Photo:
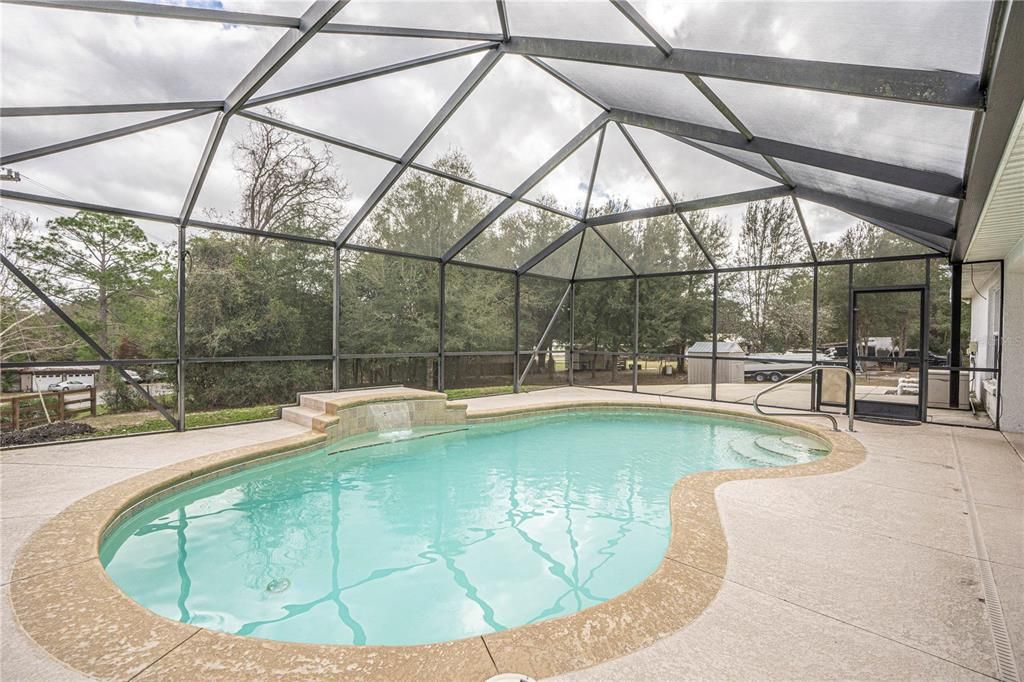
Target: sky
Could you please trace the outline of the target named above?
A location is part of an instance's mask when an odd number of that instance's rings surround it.
[[[15,106],[222,99],[284,33],[284,29],[125,16],[0,4],[0,105]],[[648,0],[634,4],[674,46],[776,56],[968,71],[979,69],[990,5],[986,2],[816,3],[683,2]],[[970,127],[970,112],[709,79],[713,87],[755,134],[955,175],[962,173]],[[523,58],[506,55],[416,159],[426,165],[453,148],[468,154],[478,181],[509,192],[598,114],[599,108]],[[12,165],[24,180],[7,188],[172,215],[179,211],[215,117],[208,115],[130,136]],[[481,58],[480,53],[278,102],[274,108],[286,121],[399,156]],[[473,44],[469,42],[326,34],[315,37],[261,89],[257,96]],[[728,129],[729,125],[682,75],[550,60],[608,104]],[[691,199],[778,184],[651,130],[628,129],[668,189],[676,198]],[[647,41],[609,2],[508,1],[511,33],[644,45]],[[494,1],[412,2],[354,0],[335,18],[336,22],[500,32]],[[0,139],[5,155],[170,114],[171,112],[1,119]],[[666,201],[620,133],[610,127],[595,186],[593,204],[614,197],[639,207]],[[246,125],[236,118],[229,126],[198,202],[196,217],[223,216],[237,209],[239,181],[229,152]],[[389,162],[332,146],[335,165],[350,185],[352,214],[392,166]],[[585,193],[596,144],[591,142],[550,175],[542,187],[573,206]],[[290,0],[161,0],[167,4],[299,16],[307,4]],[[849,225],[849,216],[813,206],[804,210],[814,235],[833,236]],[[46,220],[62,211],[7,201],[9,207]],[[147,233],[157,240],[174,231],[146,224]]]

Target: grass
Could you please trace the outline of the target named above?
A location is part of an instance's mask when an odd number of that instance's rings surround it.
[[[186,428],[194,428],[252,421],[277,417],[279,405],[264,405],[260,406],[237,408],[230,408],[200,412],[191,412],[186,414]],[[133,434],[167,430],[171,428],[167,421],[161,418],[145,420],[134,424],[112,426],[108,428],[99,429],[89,437]]]
[[[510,385],[501,385],[499,386],[491,386],[467,388],[449,389],[444,390],[449,400],[458,400],[481,397],[500,394],[511,393],[514,388]]]

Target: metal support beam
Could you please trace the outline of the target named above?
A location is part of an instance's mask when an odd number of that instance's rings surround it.
[[[610,111],[610,107],[600,99],[582,88],[574,81],[542,60],[527,56],[526,59],[539,68],[540,68],[572,90],[605,111]]]
[[[819,289],[819,266],[814,264],[812,272],[812,315],[811,344],[812,366],[817,364],[818,336],[818,311]],[[822,377],[819,371],[812,379],[811,390],[811,401],[810,410],[820,410],[820,389]]]
[[[386,26],[364,25],[344,23],[328,23],[321,32],[327,34],[363,35],[390,37],[415,38],[451,40],[500,42],[504,37],[500,34],[483,33],[475,32]]]
[[[616,123],[619,129],[649,174],[653,179],[668,202],[672,213],[678,213],[684,226],[704,256],[714,268],[715,263],[711,253],[707,250],[700,237],[686,218],[682,215],[683,211],[674,205],[675,198],[664,184],[642,150],[625,127],[620,123]]]
[[[397,163],[401,161],[400,157],[340,138],[334,137],[318,131],[300,126],[281,119],[246,110],[238,113],[239,117],[258,122],[284,130],[328,144],[347,149],[393,163]]]
[[[337,87],[449,60],[487,50],[494,49],[494,45],[485,43],[472,45],[370,69],[284,90],[259,97],[252,98],[243,108],[252,108],[262,106],[285,99],[310,94]]]
[[[639,346],[639,321],[640,299],[640,281],[638,277],[634,277],[634,299],[633,322],[633,351],[632,356],[633,360],[632,373],[632,393],[638,392],[638,376]]]
[[[693,75],[686,76],[694,86],[723,116],[733,127],[749,141],[754,141],[754,135],[750,130],[701,77]],[[787,186],[791,188],[795,186],[789,176],[773,157],[762,154],[762,158],[784,181]]]
[[[792,199],[797,217],[801,227],[813,261],[817,261],[818,260],[813,242],[805,219],[802,211],[800,207],[798,199],[794,196]]]
[[[782,176],[778,174],[774,166],[772,168],[773,172],[768,172],[756,166],[745,163],[738,159],[723,153],[709,146],[681,136],[670,135],[670,137],[701,151],[751,172],[762,176],[774,182],[789,184]]]
[[[3,0],[8,4],[26,5],[42,8],[84,11],[156,18],[211,22],[223,24],[230,24],[285,28],[300,28],[300,19],[295,17],[210,9],[190,6],[120,0]]]
[[[311,245],[332,247],[336,245],[331,241],[307,236],[248,228],[198,220],[193,220],[188,223],[188,227],[206,229],[214,231],[231,233],[262,238],[298,242]]]
[[[501,57],[501,53],[496,51],[485,55],[408,147],[397,165],[392,168],[380,182],[342,231],[337,240],[337,244],[344,245],[378,203],[406,169],[415,159],[452,115],[496,64]]]
[[[392,154],[368,147],[343,139],[331,136],[264,115],[248,111],[241,111],[238,116],[263,123],[326,143],[348,149],[396,164],[401,162],[401,158]],[[409,168],[439,177],[496,195],[504,197],[511,196],[506,191],[455,175],[429,165],[414,162],[409,164]],[[527,204],[570,219],[578,219],[577,215],[524,198],[519,201]]]
[[[575,283],[570,283],[569,308],[569,342],[568,365],[568,379],[570,387],[574,385],[574,367],[576,360],[575,333]]]
[[[815,267],[816,263],[809,262],[790,262],[788,263],[770,264],[755,266],[742,266],[683,270],[660,272],[640,273],[636,276],[642,279],[699,275],[712,275],[717,272],[723,275],[734,273],[781,269],[802,269]],[[868,258],[840,259],[819,262],[823,266],[892,262],[909,262],[923,260],[943,258],[942,254],[934,253]],[[631,279],[633,275],[619,275],[615,276],[588,278],[586,282],[622,280]],[[559,279],[540,275],[532,275],[538,277],[545,277],[551,279]]]
[[[440,262],[438,272],[439,299],[438,316],[438,369],[437,384],[439,392],[443,392],[445,388],[445,363],[446,311],[446,265]]]
[[[171,224],[177,224],[178,220],[173,216],[145,212],[59,198],[11,190],[0,187],[0,198],[17,201],[71,209],[105,213],[122,217]]]
[[[519,383],[521,385],[532,366],[540,350],[554,326],[554,325],[561,310],[574,285],[570,282],[566,289],[546,327],[539,341],[534,347],[530,358],[525,368],[519,378]]]
[[[595,153],[591,172],[588,183],[587,191],[583,207],[582,214],[584,222],[589,214],[593,191],[603,149],[603,146],[607,128],[607,124],[600,129],[597,147]]]
[[[256,65],[232,90],[225,99],[222,113],[217,116],[188,191],[179,216],[180,224],[188,223],[230,117],[246,105],[250,98],[297,52],[331,20],[351,0],[316,0],[298,20],[298,25],[288,30]],[[164,9],[172,6],[158,5]]]
[[[713,272],[712,313],[712,348],[711,357],[712,361],[711,372],[711,401],[717,400],[717,368],[718,322],[719,286],[720,279],[718,271]]]
[[[521,285],[520,276],[517,272],[514,277],[514,346],[515,350],[513,362],[513,393],[519,393],[521,389],[520,374],[520,333],[521,311]]]
[[[526,273],[536,265],[584,231],[586,227],[585,223],[579,222],[567,231],[546,246],[540,251],[521,265],[516,273],[521,275]]]
[[[332,292],[332,390],[336,391],[340,390],[340,317],[341,283],[340,259],[341,249],[336,247],[333,249]]]
[[[506,41],[510,38],[510,34],[505,0],[496,0],[496,8],[502,33],[502,40]]]
[[[8,165],[63,152],[109,140],[118,138],[191,119],[208,114],[210,110],[199,109],[178,113],[114,129],[48,145],[37,148],[9,154],[0,158],[0,164]]]
[[[667,57],[671,55],[673,50],[672,46],[653,28],[642,14],[637,10],[633,6],[628,0],[610,0],[613,5],[660,51]]]
[[[550,172],[600,130],[607,120],[607,114],[601,113],[594,120],[578,133],[525,180],[512,192],[511,196],[502,201],[464,235],[442,257],[442,262],[448,262],[465,248],[490,225],[547,176]]]
[[[951,267],[951,287],[950,291],[951,311],[950,327],[951,337],[947,360],[950,367],[960,367],[962,361],[961,352],[962,316],[962,271],[963,267],[961,263],[953,263]],[[960,372],[956,370],[951,370],[949,380],[949,408],[954,409],[959,409],[960,401]]]
[[[223,106],[223,102],[219,100],[207,100],[203,101],[185,101],[93,105],[64,105],[48,106],[0,107],[0,117],[62,116],[67,115],[94,115],[99,114],[194,110],[200,109],[210,113],[221,110]]]
[[[638,271],[630,264],[607,238],[596,228],[592,228],[591,231],[598,236],[598,237],[628,270],[632,275],[636,276]]]
[[[797,197],[836,208],[860,216],[875,222],[881,221],[884,228],[888,224],[894,224],[908,230],[949,240],[954,236],[953,226],[941,220],[902,210],[798,186],[793,192]]]
[[[56,315],[98,355],[104,360],[109,361],[113,360],[112,356],[104,349],[88,334],[27,276],[2,254],[0,254],[0,262],[5,267],[42,302]],[[120,375],[121,379],[132,386],[135,390],[139,392],[149,405],[159,412],[173,427],[178,428],[178,421],[135,380],[131,377],[120,364],[108,364]],[[87,364],[88,360],[82,363]]]
[[[657,130],[667,134],[737,149],[777,159],[781,159],[886,183],[950,197],[960,198],[964,192],[961,178],[937,172],[910,168],[762,137],[749,140],[739,132],[721,129],[677,119],[673,119],[632,111],[613,109],[610,113],[612,119],[620,123]]]
[[[921,70],[837,63],[675,48],[668,56],[658,47],[536,37],[512,37],[506,45],[508,51],[521,55],[653,70],[830,92],[889,100],[911,102],[955,108],[980,109],[984,103],[978,75],[936,70]]]
[[[792,194],[792,190],[780,185],[775,187],[770,187],[669,204],[599,216],[586,221],[588,226],[598,226],[662,216],[708,209],[783,197]]]
[[[581,261],[582,251],[586,237],[588,233],[586,229],[581,233],[580,241],[577,248],[577,252],[570,280],[572,284],[577,281],[577,275],[580,262]]]
[[[187,228],[183,224],[178,226],[177,254],[176,265],[176,317],[175,328],[176,350],[176,380],[177,384],[176,397],[177,419],[176,430],[180,432],[185,431],[186,425],[186,341],[186,290],[187,278],[186,274],[187,252]]]

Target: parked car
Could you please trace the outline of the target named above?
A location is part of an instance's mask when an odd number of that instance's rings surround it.
[[[88,389],[90,386],[78,380],[67,380],[60,382],[50,384],[46,389],[50,391],[64,392],[78,390]]]
[[[148,374],[148,380],[152,382],[162,381],[167,378],[167,373],[159,369],[153,368]]]
[[[133,370],[125,370],[125,374],[129,377],[136,382],[142,382],[143,380],[142,376],[137,372]]]

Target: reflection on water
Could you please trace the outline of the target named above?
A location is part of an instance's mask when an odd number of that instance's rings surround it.
[[[168,617],[223,631],[289,641],[362,644],[411,644],[447,640],[494,631],[571,613],[608,599],[634,586],[656,568],[667,546],[669,490],[678,477],[699,470],[750,466],[727,445],[739,437],[753,438],[773,431],[750,424],[675,415],[586,413],[489,425],[325,456],[318,454],[229,476],[160,502],[119,529],[102,550],[111,577],[134,599]]]

